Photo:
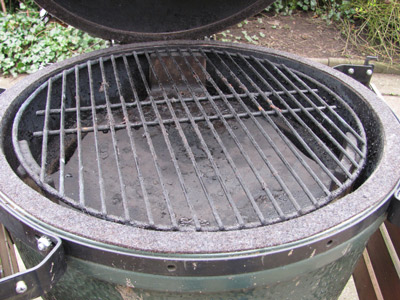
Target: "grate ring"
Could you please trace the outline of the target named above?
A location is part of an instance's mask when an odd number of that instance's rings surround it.
[[[13,142],[19,160],[36,185],[52,200],[59,201],[97,217],[138,227],[158,230],[207,231],[233,230],[263,226],[291,219],[313,211],[335,199],[345,195],[364,166],[366,155],[366,136],[360,121],[348,104],[331,89],[311,77],[284,65],[233,50],[227,51],[203,47],[179,48],[163,48],[101,57],[65,70],[49,78],[22,105],[14,121]]]

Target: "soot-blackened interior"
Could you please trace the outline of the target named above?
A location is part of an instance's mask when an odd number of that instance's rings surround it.
[[[99,217],[136,226],[162,230],[224,230],[262,226],[282,221],[305,214],[343,195],[362,169],[366,154],[366,141],[361,123],[346,102],[325,86],[301,72],[270,61],[235,52],[222,52],[210,49],[166,49],[143,51],[96,59],[67,70],[49,79],[27,101],[18,114],[14,126],[19,126],[15,147],[24,167],[36,183],[51,198]]]

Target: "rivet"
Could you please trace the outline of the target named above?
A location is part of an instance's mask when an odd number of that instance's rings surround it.
[[[349,68],[348,70],[348,74],[352,75],[352,73],[353,75],[355,71],[354,68]]]
[[[367,75],[370,76],[374,73],[373,72],[371,69],[368,69],[366,72]]]
[[[48,237],[44,236],[43,236],[39,238],[37,242],[37,246],[40,251],[47,251],[49,247],[50,247],[52,243]]]
[[[16,289],[15,289],[18,294],[22,294],[26,292],[28,288],[25,282],[23,281],[18,281],[16,284]]]
[[[167,270],[170,272],[175,272],[177,268],[177,266],[172,264],[167,266]]]

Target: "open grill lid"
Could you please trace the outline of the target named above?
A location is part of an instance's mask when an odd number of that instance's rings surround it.
[[[105,39],[113,39],[124,43],[133,42],[157,40],[186,39],[197,39],[218,32],[251,16],[271,4],[275,0],[203,0],[199,1],[177,0],[89,0],[82,1],[77,0],[35,0],[40,6],[59,19],[75,27]]]

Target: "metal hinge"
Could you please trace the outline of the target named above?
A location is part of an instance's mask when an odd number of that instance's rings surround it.
[[[375,56],[367,56],[365,60],[364,65],[346,64],[342,64],[334,67],[333,68],[349,76],[363,84],[369,88],[370,88],[370,83],[374,69],[374,65],[369,62],[372,61],[376,61],[379,59]]]
[[[21,241],[30,248],[43,256],[42,261],[37,265],[25,271],[0,279],[0,300],[26,300],[38,297],[43,295],[53,287],[61,277],[65,271],[66,265],[62,240],[57,236],[40,228],[23,217],[4,202],[0,192],[0,222],[12,233],[14,237]]]

